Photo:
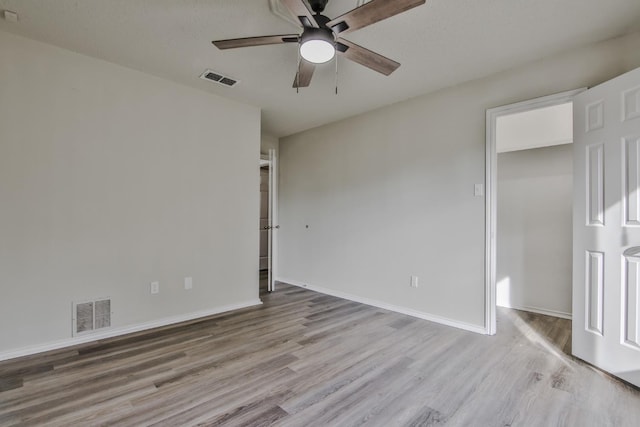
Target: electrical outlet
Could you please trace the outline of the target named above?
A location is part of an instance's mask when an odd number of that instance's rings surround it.
[[[410,285],[413,288],[418,288],[418,282],[419,284],[418,277],[419,276],[411,276]]]
[[[157,282],[151,282],[150,285],[150,293],[153,294],[158,294],[160,290],[159,287],[159,282],[155,281]]]
[[[6,21],[14,23],[17,23],[19,19],[17,13],[12,11],[6,10],[4,10],[3,14]]]
[[[193,281],[192,277],[185,277],[184,280],[184,289],[187,290],[191,290],[193,287]]]

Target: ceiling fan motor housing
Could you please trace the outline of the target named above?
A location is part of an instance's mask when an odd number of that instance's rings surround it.
[[[328,42],[333,45],[335,44],[335,37],[333,32],[329,29],[325,27],[317,28],[310,27],[306,27],[300,37],[300,44],[304,44],[306,41],[313,40],[323,40]]]

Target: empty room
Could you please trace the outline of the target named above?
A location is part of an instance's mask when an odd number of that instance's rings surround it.
[[[640,1],[634,0],[117,0],[0,0],[0,426],[636,426],[640,425]]]

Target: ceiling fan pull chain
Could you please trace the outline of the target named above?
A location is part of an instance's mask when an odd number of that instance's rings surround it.
[[[298,57],[297,64],[296,83],[296,93],[299,94],[299,85],[301,66],[301,60],[302,62],[301,55],[299,49],[298,50]]]
[[[339,94],[338,93],[338,58],[336,55],[335,60],[335,95]]]

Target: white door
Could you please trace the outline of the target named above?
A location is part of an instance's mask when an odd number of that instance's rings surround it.
[[[574,127],[573,304],[572,349],[575,356],[640,387],[640,68],[576,95],[574,106]]]
[[[260,282],[262,287],[263,274],[267,273],[266,287],[269,291],[269,280],[271,267],[270,248],[270,240],[269,236],[270,230],[270,213],[269,206],[270,198],[269,189],[270,165],[269,161],[261,156],[260,163],[260,226],[259,258]]]
[[[269,212],[268,237],[268,253],[269,259],[268,282],[268,291],[271,292],[275,290],[275,282],[277,263],[277,230],[280,228],[277,222],[277,173],[278,169],[276,153],[274,149],[269,149],[269,197],[268,208]]]
[[[275,150],[271,149],[267,157],[261,155],[260,164],[260,267],[260,272],[267,271],[267,289],[270,293],[275,290],[275,282],[277,263],[277,235],[276,231],[280,228],[277,222],[277,158]]]

